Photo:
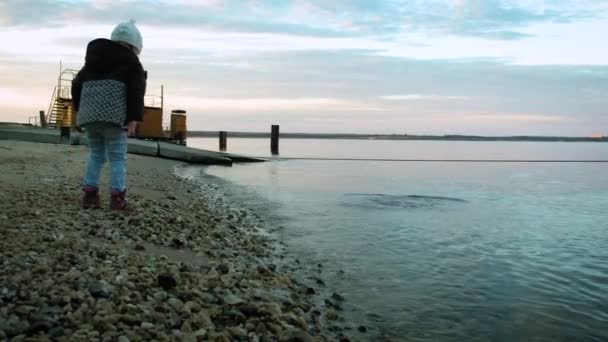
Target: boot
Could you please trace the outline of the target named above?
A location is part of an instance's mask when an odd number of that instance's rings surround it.
[[[126,190],[125,190],[121,192],[116,190],[112,190],[111,194],[110,209],[115,210],[128,210],[126,196]]]
[[[100,200],[99,195],[98,188],[94,186],[84,186],[83,189],[84,194],[82,198],[81,205],[82,203],[82,208],[86,209],[93,208],[100,208]]]

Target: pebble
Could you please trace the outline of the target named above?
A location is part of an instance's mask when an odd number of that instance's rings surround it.
[[[231,305],[237,305],[243,303],[244,301],[240,298],[232,294],[225,296],[224,299],[223,299],[226,304]]]
[[[230,197],[223,194],[224,187],[204,178],[199,182],[179,181],[162,168],[138,166],[138,155],[129,170],[139,175],[133,179],[134,188],[142,191],[132,194],[133,211],[126,215],[117,215],[106,210],[78,210],[67,216],[54,210],[56,206],[75,208],[81,169],[68,168],[52,175],[60,186],[39,188],[37,183],[29,180],[13,185],[0,178],[0,218],[5,216],[7,228],[0,231],[0,280],[0,340],[22,341],[31,339],[33,332],[36,340],[91,340],[127,342],[136,340],[225,341],[313,341],[336,341],[345,338],[340,330],[332,331],[326,320],[340,320],[335,303],[345,300],[337,292],[329,297],[333,305],[325,308],[310,296],[320,293],[316,286],[325,284],[317,270],[324,266],[296,259],[297,269],[286,263],[289,259],[285,245],[257,233],[270,227],[258,215],[234,206]],[[85,160],[86,152],[44,153],[39,157],[50,162],[36,163],[36,167],[25,165],[24,175],[46,177],[68,156],[79,163]],[[145,191],[157,191],[167,197],[159,200],[145,197]],[[64,146],[42,145],[59,151]],[[0,164],[0,173],[5,171],[8,162]],[[309,280],[316,288],[301,286]],[[3,196],[6,187],[6,193],[17,193],[16,197]],[[160,252],[172,246],[180,249]],[[18,234],[25,228],[29,234]],[[190,188],[203,190],[187,192]]]
[[[88,290],[91,295],[96,298],[110,298],[111,295],[113,290],[113,287],[108,283],[104,280],[96,280],[89,284]]]
[[[152,323],[148,322],[142,322],[141,325],[142,328],[148,330],[150,330],[154,328],[156,326]]]
[[[27,321],[23,321],[15,319],[10,319],[5,321],[3,320],[0,321],[0,330],[4,331],[5,334],[10,337],[19,335],[24,333],[28,331],[30,327],[30,325]]]
[[[171,298],[167,300],[167,302],[174,310],[179,312],[180,311],[183,309],[184,305],[184,303],[179,299],[175,298]]]
[[[123,335],[120,335],[118,338],[117,342],[130,342],[130,340],[127,336]]]
[[[343,301],[346,299],[343,296],[335,292],[334,292],[331,297],[335,300],[339,301]]]
[[[164,273],[159,275],[158,274],[157,281],[158,285],[164,289],[169,290],[176,287],[177,285],[177,281],[173,275],[169,273]]]

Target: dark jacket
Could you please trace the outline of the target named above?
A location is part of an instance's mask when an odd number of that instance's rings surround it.
[[[107,122],[117,124],[125,124],[131,121],[142,121],[143,117],[147,74],[144,70],[136,54],[126,47],[116,42],[106,39],[95,39],[88,44],[86,54],[84,67],[79,71],[73,81],[71,90],[74,108],[78,113],[78,125],[81,126],[88,123],[97,122]]]

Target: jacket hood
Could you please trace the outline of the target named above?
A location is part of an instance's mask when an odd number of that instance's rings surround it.
[[[128,48],[118,43],[108,39],[100,38],[92,41],[88,44],[86,54],[85,60],[87,67],[91,70],[103,72],[103,71],[110,70],[120,65],[126,65],[134,63],[138,64],[140,63],[137,55]]]

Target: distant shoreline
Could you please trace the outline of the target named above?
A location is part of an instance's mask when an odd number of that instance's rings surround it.
[[[515,142],[519,141],[540,142],[608,142],[608,137],[595,138],[589,137],[565,137],[543,136],[501,136],[497,137],[485,136],[461,135],[406,135],[374,134],[326,134],[304,133],[281,133],[281,138],[302,139],[341,139],[364,140],[416,140],[439,141],[511,141]],[[228,132],[228,136],[234,138],[270,138],[270,133],[256,132]],[[198,137],[218,137],[219,133],[216,131],[190,131],[187,136],[193,138]]]

